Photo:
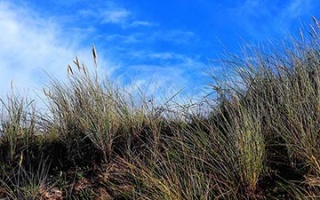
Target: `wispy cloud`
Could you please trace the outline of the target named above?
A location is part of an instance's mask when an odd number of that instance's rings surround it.
[[[124,29],[131,28],[144,27],[151,26],[155,25],[151,22],[146,20],[138,19],[137,18],[135,14],[129,9],[117,4],[108,2],[104,2],[106,3],[102,3],[96,4],[100,6],[93,6],[82,9],[78,11],[79,16],[83,18],[88,21],[93,21],[99,24],[110,24],[117,25]]]
[[[138,43],[142,41],[142,37],[143,38],[141,33],[122,34],[117,34],[119,33],[113,34],[103,33],[100,35],[101,39],[102,39],[106,41],[113,42],[128,44]]]
[[[1,46],[0,51],[0,88],[1,94],[8,92],[11,86],[11,80],[19,90],[32,89],[40,90],[44,85],[48,84],[49,79],[49,75],[62,80],[66,77],[66,66],[71,63],[75,56],[79,56],[84,62],[88,64],[92,63],[90,46],[86,47],[80,47],[78,38],[65,32],[59,25],[49,20],[44,19],[29,9],[20,7],[6,2],[0,2],[0,9],[0,41]],[[100,62],[106,62],[101,57]]]
[[[206,81],[208,77],[204,72],[204,71],[208,66],[195,57],[195,58],[180,54],[176,54],[171,52],[164,52],[160,53],[152,52],[140,52],[135,56],[142,56],[149,57],[151,59],[155,59],[155,62],[150,61],[149,64],[128,65],[123,67],[127,70],[117,73],[117,78],[126,84],[132,92],[136,86],[143,91],[147,96],[156,95],[160,96],[164,94],[169,96],[174,94],[178,91],[182,89],[184,94],[195,99],[204,94],[203,85]],[[163,63],[164,60],[169,62]]]
[[[146,27],[155,26],[155,24],[151,22],[147,21],[143,21],[137,20],[132,22],[128,25],[131,27],[135,27],[144,26]]]
[[[270,37],[277,35],[283,35],[287,34],[290,29],[292,25],[294,20],[299,20],[308,17],[310,21],[312,15],[314,15],[317,10],[313,5],[313,0],[296,0],[288,1],[284,2],[279,0],[272,1],[252,0],[247,0],[239,6],[229,9],[228,15],[233,19],[232,22],[237,24],[247,33],[245,34],[251,35],[253,39],[267,39]]]
[[[115,10],[108,10],[101,12],[102,23],[110,23],[119,24],[123,24],[127,23],[127,20],[130,14],[130,12],[124,9],[119,9]]]
[[[159,28],[160,29],[155,29],[147,31],[140,31],[120,34],[120,33],[113,34],[105,33],[101,34],[101,37],[105,40],[112,42],[122,43],[127,44],[139,43],[143,43],[147,44],[150,43],[165,42],[163,41],[169,42],[172,44],[178,45],[185,44],[190,44],[191,41],[195,41],[198,39],[197,38],[196,34],[190,31],[176,30],[163,30]]]
[[[145,50],[141,50],[139,51],[132,51],[128,52],[128,55],[133,58],[139,60],[148,58],[149,62],[165,63],[162,65],[165,65],[162,67],[166,67],[165,64],[166,63],[174,64],[178,64],[188,66],[192,66],[193,63],[195,65],[192,67],[196,67],[203,66],[203,64],[200,64],[198,60],[200,59],[196,56],[189,56],[173,52],[165,51],[167,52],[158,52]]]
[[[191,31],[186,31],[177,29],[175,30],[171,30],[163,32],[156,33],[155,36],[157,39],[162,40],[166,40],[181,44],[182,43],[189,43],[193,38],[194,40],[196,35],[195,33]]]

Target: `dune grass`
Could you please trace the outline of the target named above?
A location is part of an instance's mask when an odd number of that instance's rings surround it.
[[[243,55],[232,55],[222,62],[226,67],[233,67],[233,76],[226,79],[212,79],[212,96],[208,95],[201,100],[192,113],[187,105],[177,105],[172,101],[178,94],[156,104],[153,99],[147,99],[139,89],[134,95],[107,77],[98,74],[97,53],[93,47],[94,67],[89,69],[76,58],[73,65],[67,67],[68,79],[67,83],[52,78],[51,84],[43,90],[45,95],[49,112],[45,115],[37,110],[35,102],[13,93],[1,99],[0,178],[0,198],[17,199],[318,199],[320,194],[320,72],[319,24],[315,18],[309,37],[302,34],[300,40],[291,40],[286,45],[270,46],[267,52],[263,49],[247,49]]]

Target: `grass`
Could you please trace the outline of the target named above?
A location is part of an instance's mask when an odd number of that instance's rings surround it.
[[[93,47],[94,69],[87,68],[76,58],[73,66],[68,66],[67,70],[69,79],[67,83],[52,78],[51,85],[43,89],[49,113],[45,115],[37,110],[34,101],[13,93],[1,99],[0,178],[0,198],[15,199],[318,199],[320,195],[320,71],[319,24],[315,18],[309,37],[300,34],[300,39],[292,40],[283,45],[269,46],[268,50],[247,48],[242,55],[231,55],[221,63],[233,69],[233,74],[225,79],[221,76],[212,79],[212,94],[205,97],[192,109],[187,105],[175,105],[174,100],[180,93],[155,104],[156,97],[148,98],[138,88],[134,95],[108,78],[98,76],[97,53]]]

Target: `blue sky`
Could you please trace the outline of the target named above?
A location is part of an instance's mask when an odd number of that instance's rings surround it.
[[[217,66],[209,61],[219,59],[226,51],[236,53],[240,51],[240,47],[246,42],[256,45],[270,41],[279,41],[288,38],[288,33],[298,33],[299,27],[308,25],[312,23],[312,15],[320,19],[320,2],[316,0],[227,0],[223,1],[211,0],[120,0],[116,1],[100,0],[91,1],[85,0],[0,0],[0,93],[5,93],[10,89],[12,79],[17,89],[40,92],[43,85],[48,85],[49,81],[48,74],[62,80],[66,79],[66,68],[77,55],[88,67],[92,66],[91,45],[95,45],[98,52],[100,70],[109,74],[111,78],[125,84],[131,84],[147,90],[168,90],[185,88],[186,93],[192,96],[201,96],[205,86],[210,80],[206,74],[209,70],[217,75],[224,73],[226,69]]]

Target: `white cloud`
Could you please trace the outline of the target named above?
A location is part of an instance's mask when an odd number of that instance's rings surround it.
[[[137,33],[133,33],[128,35],[118,34],[103,34],[102,39],[103,37],[103,40],[112,42],[113,41],[120,42],[126,44],[131,44],[141,42],[143,37],[142,38],[142,34]]]
[[[118,9],[116,10],[108,10],[104,11],[101,13],[102,23],[110,23],[119,24],[123,24],[127,23],[128,18],[130,14],[130,12],[124,9]]]
[[[127,9],[119,5],[114,4],[114,3],[107,2],[102,4],[98,4],[95,6],[88,6],[84,9],[80,10],[77,12],[79,17],[82,18],[87,21],[91,21],[95,23],[104,24],[112,24],[117,25],[125,29],[129,28],[146,27],[154,26],[155,25],[151,22],[144,20],[137,19],[134,13]]]
[[[162,60],[175,59],[180,59],[185,56],[171,52],[157,52],[142,50],[138,50],[140,51],[132,51],[128,52],[128,56],[129,55],[134,58],[142,59],[143,58],[156,59]]]
[[[123,82],[127,83],[131,91],[133,86],[137,86],[141,90],[148,96],[152,95],[159,96],[167,95],[169,96],[174,94],[181,89],[185,89],[185,94],[193,98],[198,98],[202,95],[204,95],[202,87],[208,77],[202,72],[208,67],[203,63],[196,58],[189,57],[185,55],[180,54],[176,54],[168,52],[159,53],[149,52],[141,52],[141,56],[143,54],[147,57],[151,56],[156,59],[172,59],[166,64],[159,64],[158,65],[159,61],[155,62],[157,64],[143,64],[124,66],[127,70],[122,74],[119,75],[119,79],[122,78]]]
[[[150,22],[146,21],[143,21],[137,20],[135,21],[134,21],[128,26],[133,27],[143,26],[147,27],[154,26],[154,24]]]
[[[93,62],[91,56],[91,46],[84,48],[80,46],[78,38],[65,32],[61,26],[49,20],[44,19],[30,9],[24,8],[5,2],[0,2],[0,42],[1,46],[0,51],[0,95],[3,96],[10,90],[12,80],[17,90],[24,90],[40,92],[43,86],[48,85],[49,81],[49,75],[63,81],[66,77],[66,69],[68,64],[72,64],[75,56],[79,56],[80,60],[89,65]],[[100,63],[105,65],[105,60],[101,58]]]
[[[114,24],[119,25],[123,28],[128,28],[147,27],[153,26],[155,25],[151,22],[142,20],[135,20],[135,19],[132,13],[126,9],[122,8],[108,8],[101,10],[98,14],[100,23],[105,24],[103,23],[110,24]],[[92,13],[93,15],[97,15],[97,13],[93,12]]]
[[[121,4],[110,1],[104,1],[102,4],[102,2],[91,5],[86,6],[86,8],[78,11],[78,15],[82,18],[87,21],[96,23],[101,24],[111,24],[119,26],[124,29],[132,29],[142,27],[148,27],[157,25],[152,22],[137,17],[137,12],[127,7],[122,6]]]
[[[183,44],[187,44],[192,41],[194,42],[197,38],[196,34],[190,31],[176,30],[160,30],[156,30],[148,31],[134,32],[127,34],[111,34],[105,33],[101,35],[103,39],[111,42],[114,41],[118,43],[128,44],[139,43],[150,43],[166,41],[167,42],[178,45]]]

